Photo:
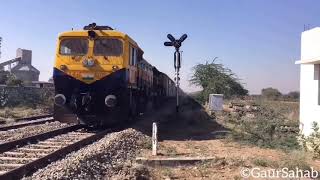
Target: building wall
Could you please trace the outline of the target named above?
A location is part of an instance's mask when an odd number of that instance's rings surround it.
[[[303,134],[308,135],[312,132],[312,124],[314,121],[320,124],[320,106],[319,93],[320,95],[319,88],[319,70],[320,65],[316,64],[301,64],[300,81],[300,122],[301,126],[300,126],[303,133]]]
[[[16,57],[19,58],[20,56],[21,60],[20,63],[25,64],[30,64],[31,66],[32,62],[32,52],[31,50],[27,50],[19,48],[18,48],[16,52]]]
[[[302,131],[305,135],[309,135],[312,131],[312,123],[317,121],[320,126],[320,89],[319,91],[320,85],[320,63],[320,28],[318,27],[302,32],[301,37],[301,60],[299,61],[300,65],[300,123],[300,127]]]
[[[16,77],[21,80],[22,80],[28,84],[29,83],[31,83],[31,81],[38,81],[39,79],[39,74],[35,72],[31,71],[15,71],[13,72]]]

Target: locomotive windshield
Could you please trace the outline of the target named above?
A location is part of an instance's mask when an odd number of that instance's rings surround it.
[[[83,55],[87,54],[88,48],[88,40],[86,39],[72,38],[68,38],[70,39],[63,39],[60,44],[60,54],[65,55]]]
[[[95,40],[94,49],[94,55],[109,56],[119,56],[122,54],[123,50],[123,45],[122,41],[118,39],[103,38],[99,38]]]

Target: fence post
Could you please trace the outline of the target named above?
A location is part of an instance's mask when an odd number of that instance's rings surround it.
[[[157,155],[157,141],[158,143],[157,136],[157,123],[154,122],[152,126],[153,126],[152,129],[152,155],[155,156]]]

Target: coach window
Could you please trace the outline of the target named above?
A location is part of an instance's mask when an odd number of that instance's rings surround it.
[[[130,62],[129,60],[130,65],[135,66],[137,63],[137,50],[132,46],[130,46]]]

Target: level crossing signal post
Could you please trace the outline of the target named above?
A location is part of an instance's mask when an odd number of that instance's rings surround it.
[[[179,39],[175,39],[171,34],[168,34],[167,37],[170,41],[164,43],[165,46],[172,46],[175,48],[174,57],[175,79],[176,89],[176,112],[179,112],[179,90],[180,82],[179,84],[180,79],[179,74],[181,66],[181,54],[180,50],[179,50],[181,46],[183,41],[187,38],[187,34],[183,34]]]

